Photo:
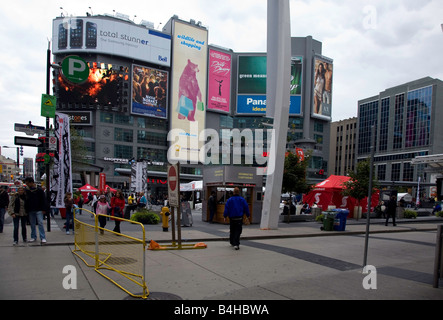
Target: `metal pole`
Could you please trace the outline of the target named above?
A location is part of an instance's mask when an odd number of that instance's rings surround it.
[[[439,279],[443,277],[442,270],[442,251],[443,247],[442,245],[443,225],[439,225],[437,231],[436,251],[435,252],[434,272],[434,276],[433,287],[438,289],[439,285]]]
[[[46,211],[47,217],[47,231],[51,233],[50,217],[51,219],[50,210],[50,204],[51,200],[50,191],[50,168],[49,163],[45,163],[46,181],[46,191],[47,213]],[[47,73],[46,90],[46,94],[50,96],[50,85],[51,79],[50,75],[51,71],[51,53],[50,46],[52,42],[48,41],[47,58]],[[49,132],[50,126],[49,121],[50,123],[49,117],[46,117],[46,128],[45,149],[46,153],[49,157]]]
[[[371,205],[372,201],[373,176],[373,168],[375,149],[375,125],[373,125],[371,129],[371,147],[370,166],[369,187],[368,196],[368,200],[367,219],[366,226],[365,247],[364,258],[363,267],[367,266],[368,244],[369,240],[370,222]]]

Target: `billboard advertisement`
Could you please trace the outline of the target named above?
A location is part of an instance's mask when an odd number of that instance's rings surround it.
[[[158,31],[147,29],[146,27],[132,24],[128,22],[102,17],[66,17],[64,18],[58,18],[53,20],[53,46],[52,50],[53,54],[64,54],[84,52],[102,54],[109,54],[153,63],[164,66],[170,66],[170,54],[171,37]]]
[[[231,85],[232,58],[231,54],[211,49],[209,51],[209,70],[208,93],[208,110],[212,110],[230,113]]]
[[[96,63],[90,63],[89,67],[90,69],[89,77],[85,83],[78,85],[72,84],[66,80],[64,78],[60,73],[57,78],[58,86],[57,102],[63,105],[73,103],[83,104],[87,106],[106,105],[118,106],[124,104],[122,97],[122,89],[121,84],[129,81],[129,68],[124,68],[124,70],[120,71],[113,69],[112,65],[103,64],[100,66]]]
[[[266,55],[256,56],[244,55],[246,56],[239,56],[238,67],[237,110],[237,114],[266,115],[266,98],[267,76],[267,59]],[[302,75],[303,57],[292,57],[291,62],[291,77],[290,115],[301,115],[302,89]]]
[[[200,150],[204,145],[204,141],[199,141],[199,135],[205,128],[206,94],[207,90],[208,54],[208,30],[175,20],[173,22],[173,53],[170,119],[171,130],[170,135],[171,146],[168,157],[170,161],[174,161],[198,163]]]
[[[132,104],[131,113],[135,115],[161,118],[166,119],[167,117],[167,100],[169,75],[168,72],[148,67],[145,67],[137,65],[133,65],[132,70]]]
[[[313,116],[328,120],[331,119],[332,113],[332,98],[333,76],[333,61],[323,57],[314,57],[314,80],[313,89]]]

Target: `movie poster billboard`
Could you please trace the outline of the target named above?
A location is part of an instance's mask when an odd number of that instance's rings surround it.
[[[267,82],[267,57],[264,55],[246,55],[239,56],[238,63],[237,114],[261,115],[265,115],[267,102],[266,98]],[[301,115],[302,87],[302,77],[303,57],[291,57],[291,63],[290,106],[290,115]]]
[[[232,58],[231,54],[212,49],[209,49],[209,70],[208,93],[208,110],[214,110],[229,113],[230,111],[231,87],[231,82]]]
[[[167,106],[168,86],[169,76],[168,72],[148,67],[145,67],[137,65],[133,65],[132,70],[132,104],[131,113],[135,115],[153,117],[165,119],[167,118]]]
[[[204,141],[200,141],[199,137],[201,132],[205,129],[205,118],[207,96],[208,50],[208,33],[207,29],[188,24],[174,19],[173,24],[173,53],[170,118],[170,123],[171,127],[169,140],[171,144],[168,156],[170,163],[178,161],[182,163],[190,162],[195,163],[199,163],[199,154],[204,145]]]
[[[328,120],[331,119],[332,113],[332,100],[333,78],[333,61],[324,57],[314,57],[314,66],[313,103],[313,116]]]

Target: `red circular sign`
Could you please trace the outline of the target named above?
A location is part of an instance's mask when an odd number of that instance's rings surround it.
[[[168,182],[171,190],[174,191],[176,190],[177,186],[177,174],[176,170],[174,166],[171,166],[168,173]]]

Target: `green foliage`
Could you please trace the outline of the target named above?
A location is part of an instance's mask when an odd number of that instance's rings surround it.
[[[405,210],[404,213],[404,217],[407,219],[416,219],[418,215],[417,212],[416,212],[412,210]]]
[[[137,222],[141,223],[145,225],[155,225],[159,223],[160,221],[160,217],[155,212],[149,211],[146,209],[141,209],[137,211],[131,216],[131,220]]]
[[[357,165],[356,171],[349,171],[348,174],[350,180],[344,183],[344,189],[342,193],[345,196],[350,196],[360,201],[368,196],[369,187],[370,181],[370,162],[368,158],[367,160],[359,162]],[[379,184],[375,177],[374,173],[372,184],[372,193],[374,194],[378,188]]]
[[[443,219],[443,211],[439,211],[441,212],[436,212],[436,216],[438,217],[442,217]]]
[[[307,184],[306,173],[307,168],[309,164],[310,154],[305,155],[305,160],[301,161],[297,155],[293,153],[289,153],[285,159],[282,190],[285,193],[297,193],[299,194],[303,193],[307,193],[311,190],[311,186]]]

